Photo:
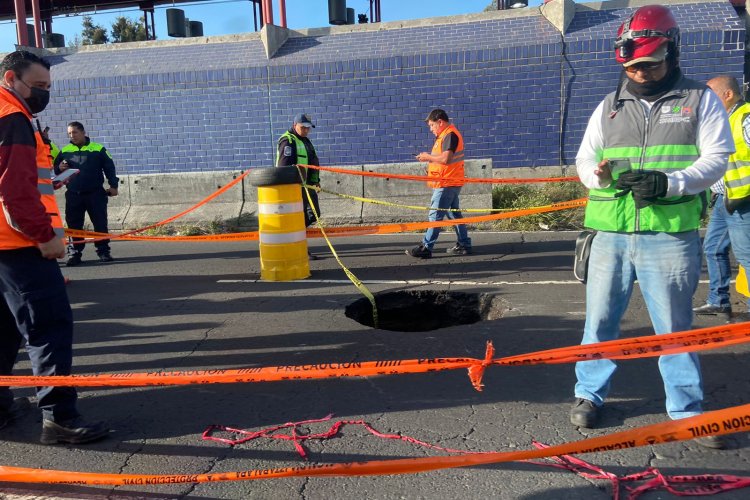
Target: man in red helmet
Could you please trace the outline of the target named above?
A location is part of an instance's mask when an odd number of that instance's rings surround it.
[[[701,266],[701,246],[698,230],[705,203],[705,191],[724,174],[729,154],[735,150],[725,111],[719,99],[702,84],[684,77],[679,67],[679,28],[669,9],[658,5],[640,7],[621,25],[615,45],[616,59],[624,70],[617,89],[599,104],[589,121],[576,161],[580,181],[590,190],[584,225],[597,231],[591,247],[586,294],[586,319],[582,344],[614,340],[620,336],[620,321],[626,310],[637,278],[656,334],[663,334],[692,329],[692,297],[697,287]],[[673,420],[702,414],[702,381],[697,354],[687,353],[659,357],[659,367],[665,387],[667,413]],[[596,426],[616,365],[614,361],[603,359],[576,363],[575,403],[570,412],[571,424],[589,428]],[[714,448],[723,447],[723,439],[708,436],[699,439],[700,444]]]

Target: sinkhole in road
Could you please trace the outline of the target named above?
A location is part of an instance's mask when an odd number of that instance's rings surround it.
[[[501,318],[505,311],[509,310],[507,303],[496,294],[441,291],[420,290],[414,291],[383,292],[374,294],[378,318],[378,328],[383,330],[409,332],[429,331],[453,326],[473,324],[481,321]],[[345,307],[345,315],[363,325],[373,327],[373,306],[367,298],[361,298]]]

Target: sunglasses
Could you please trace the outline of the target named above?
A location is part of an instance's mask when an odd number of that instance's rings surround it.
[[[659,69],[663,65],[664,61],[657,62],[650,62],[638,63],[624,68],[625,72],[633,74],[639,71],[648,72],[653,71]]]

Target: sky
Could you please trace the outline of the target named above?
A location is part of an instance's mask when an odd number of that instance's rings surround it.
[[[215,1],[180,4],[175,6],[185,11],[185,18],[203,23],[204,36],[254,32],[254,22],[252,4],[249,0],[213,0]],[[382,22],[482,12],[490,4],[492,0],[381,0],[381,18]],[[286,0],[287,26],[292,29],[328,27],[328,0]],[[63,34],[67,45],[81,30],[82,14],[73,16],[53,18],[53,32]],[[137,9],[109,10],[90,14],[94,23],[103,27],[109,31],[114,21],[119,15],[135,19],[141,16],[141,11]],[[0,53],[15,51],[16,35],[16,25],[14,21],[0,21]],[[166,5],[157,7],[154,14],[155,19],[157,39],[162,40],[172,39],[167,35],[166,16],[166,9],[173,6]],[[347,7],[354,8],[356,14],[365,13],[369,16],[369,0],[347,0]],[[274,11],[274,23],[279,24],[278,0],[272,0]],[[544,0],[531,0],[527,3],[531,6],[539,6]]]

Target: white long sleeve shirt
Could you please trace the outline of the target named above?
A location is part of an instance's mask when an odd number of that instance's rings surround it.
[[[706,90],[701,98],[698,116],[697,145],[700,156],[691,166],[679,171],[667,174],[668,182],[667,197],[700,193],[722,178],[726,170],[729,155],[736,152],[727,114],[719,98],[711,90]],[[594,172],[603,158],[604,142],[601,125],[605,102],[601,102],[590,117],[582,142],[576,157],[576,167],[582,183],[589,189],[607,188],[611,184],[608,180],[604,185]],[[653,103],[640,100],[647,115]]]

